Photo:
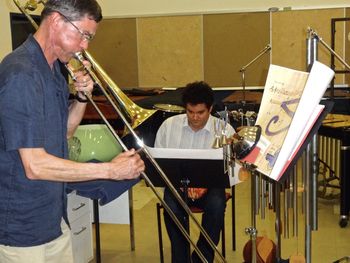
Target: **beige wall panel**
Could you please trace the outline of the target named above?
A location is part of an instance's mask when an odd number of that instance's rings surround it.
[[[155,87],[178,86],[183,86],[189,82],[203,79],[202,67],[202,16],[178,16],[176,17],[167,17],[141,18],[137,19],[138,27],[139,72],[139,81],[140,87]]]
[[[334,37],[335,45],[335,49],[334,49],[336,53],[342,56],[342,57],[346,62],[347,46],[348,46],[347,42],[349,42],[348,39],[346,31],[347,31],[347,27],[350,23],[345,21],[336,21],[335,24],[335,32]],[[336,73],[335,78],[336,82],[334,83],[339,84],[345,84],[346,82],[346,75],[343,73]],[[345,70],[345,66],[336,58],[334,58],[335,60],[335,69],[338,70]],[[343,12],[343,15],[335,18],[344,18],[345,14]],[[331,41],[330,39],[329,45],[331,46]]]
[[[349,66],[350,64],[350,21],[347,21],[346,24],[345,41],[345,60]],[[345,75],[345,81],[347,85],[350,85],[350,75],[349,73]],[[350,8],[346,8],[346,13],[345,17],[350,18]]]
[[[284,66],[299,70],[306,70],[306,48],[307,28],[310,27],[315,30],[329,46],[331,42],[331,18],[344,17],[344,9],[326,9],[324,10],[313,10],[277,12],[272,14],[272,63],[277,65]],[[319,51],[318,55],[319,61],[329,66],[330,66],[330,52],[319,43]],[[337,41],[335,48],[340,55],[343,56],[343,45],[342,41]],[[337,27],[339,36],[343,35],[343,27]],[[337,79],[335,83],[342,82],[342,80]],[[340,66],[337,62],[336,66]]]
[[[11,31],[9,10],[7,10],[7,7],[5,2],[4,1],[0,1],[0,25],[2,38],[1,36],[0,41],[0,61],[9,53],[12,51]]]
[[[269,42],[269,13],[264,12],[262,13],[221,14],[217,15],[205,15],[203,23],[204,33],[204,72],[205,80],[213,86],[242,86],[240,69],[254,59]],[[269,62],[269,55],[265,54],[248,67],[245,72],[246,86],[263,86],[265,83]]]
[[[88,49],[98,62],[112,79],[120,88],[129,87],[138,87],[138,75],[137,52],[136,23],[136,19],[104,19],[100,24],[95,38],[91,43]]]
[[[262,0],[222,0],[218,1],[212,0],[177,0],[173,1],[155,0],[132,0],[101,0],[100,3],[106,16],[145,16],[168,15],[181,14],[179,15],[190,14],[216,13],[247,12],[266,11],[271,7],[277,7],[281,10],[284,8],[301,9],[332,8],[345,7],[349,7],[349,0]]]

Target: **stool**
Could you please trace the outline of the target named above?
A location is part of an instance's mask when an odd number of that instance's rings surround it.
[[[160,210],[164,208],[160,203],[156,203],[157,216],[157,220],[158,234],[159,242],[160,262],[164,263],[163,242],[162,236],[161,219],[161,215]],[[233,199],[232,198],[232,196],[234,197],[234,186],[232,188],[232,194],[228,193],[226,193],[226,203],[230,198],[231,200],[232,199],[232,224],[233,222],[232,229],[232,242],[233,242],[232,246],[232,250],[236,251],[234,250],[236,249],[235,234],[235,225],[234,227],[235,222],[234,203],[234,198]],[[221,232],[221,236],[222,254],[224,258],[226,256],[225,243],[225,224],[224,222],[223,227]],[[197,207],[189,207],[192,213],[203,213],[203,210]]]

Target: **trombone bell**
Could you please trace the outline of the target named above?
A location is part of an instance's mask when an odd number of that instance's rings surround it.
[[[103,69],[91,55],[88,51],[84,51],[83,54],[78,54],[77,59],[82,62],[85,59],[89,61],[92,69],[88,68],[85,68],[90,74],[94,79],[95,83],[99,85],[103,93],[111,94],[115,105],[118,105],[119,109],[123,111],[131,124],[131,127],[134,129],[140,125],[157,111],[153,109],[145,109],[141,107],[136,104],[122,92],[122,91],[107,74]],[[98,80],[97,79],[103,80],[103,82]],[[124,136],[126,133],[124,131]]]

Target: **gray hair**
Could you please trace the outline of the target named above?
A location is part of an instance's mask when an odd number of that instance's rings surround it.
[[[41,14],[41,20],[43,20],[47,17],[54,12],[57,12],[62,14],[70,20],[75,21],[81,20],[86,15],[92,20],[96,21],[98,24],[102,19],[102,13],[100,5],[98,4],[96,0],[49,0],[45,2],[45,6]]]

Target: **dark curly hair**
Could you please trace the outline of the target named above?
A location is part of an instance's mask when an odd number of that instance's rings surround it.
[[[184,107],[188,104],[190,104],[194,105],[204,103],[208,109],[213,105],[214,101],[214,93],[212,89],[206,82],[202,81],[198,81],[187,84],[183,91],[182,96],[182,100]]]

